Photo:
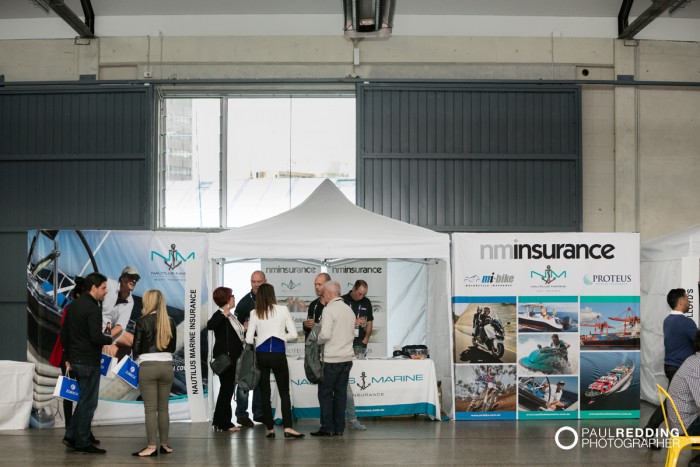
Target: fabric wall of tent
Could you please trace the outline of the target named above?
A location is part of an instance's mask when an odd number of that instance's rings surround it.
[[[698,320],[697,302],[700,256],[700,224],[645,242],[641,246],[641,291],[642,339],[641,358],[642,362],[641,383],[641,397],[647,401],[658,404],[656,384],[667,387],[667,381],[663,369],[664,352],[663,333],[663,321],[670,310],[666,302],[666,295],[670,289],[681,287],[687,289],[691,305],[691,317],[697,324]]]
[[[209,234],[209,257],[213,261],[212,286],[220,285],[222,269],[216,265],[227,259],[315,259],[326,261],[334,259],[369,258],[389,260],[387,327],[391,338],[386,345],[409,344],[426,344],[436,367],[437,378],[441,383],[443,412],[452,413],[452,386],[450,297],[451,293],[449,236],[373,213],[352,204],[332,182],[325,180],[302,204],[280,215],[236,229]],[[416,271],[416,267],[402,268],[400,264],[418,264],[420,280],[392,278],[392,271]],[[425,298],[418,303],[405,299],[405,279],[411,284],[411,294],[417,292]]]

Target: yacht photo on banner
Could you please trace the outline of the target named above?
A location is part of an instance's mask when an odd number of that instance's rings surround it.
[[[452,236],[453,280],[452,312],[455,374],[455,418],[459,420],[480,419],[510,419],[640,418],[640,250],[639,235],[634,233],[537,233],[477,234],[457,233]]]
[[[56,381],[61,372],[61,346],[58,340],[63,311],[73,300],[73,290],[84,277],[93,272],[99,272],[107,277],[107,294],[103,303],[103,331],[112,335],[113,345],[103,348],[103,354],[114,357],[115,363],[131,353],[135,321],[141,317],[143,292],[155,288],[164,294],[168,314],[177,326],[177,348],[173,355],[174,379],[170,394],[169,410],[173,420],[204,421],[207,417],[205,399],[207,392],[207,334],[205,329],[209,297],[204,264],[207,258],[206,237],[201,234],[162,232],[47,230],[28,231],[27,297],[28,329],[28,360],[36,365],[34,405],[30,422],[34,427],[45,428],[64,425],[63,406],[51,395]],[[99,401],[94,420],[95,424],[131,423],[143,420],[143,408],[139,390],[128,385],[109,371],[100,378]]]

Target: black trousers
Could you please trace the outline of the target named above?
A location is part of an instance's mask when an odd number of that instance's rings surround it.
[[[274,421],[272,417],[271,397],[270,371],[274,374],[282,406],[282,417],[284,428],[292,428],[291,403],[289,385],[289,373],[286,355],[284,352],[256,352],[257,364],[260,371],[260,377],[259,386],[261,394],[263,415],[263,420],[268,430],[273,429]]]
[[[664,421],[663,411],[660,405],[654,412],[649,419],[645,427],[646,428],[656,428],[660,426]],[[664,372],[668,379],[669,383],[669,388],[673,378],[679,367],[672,366],[668,365],[664,365]]]
[[[231,402],[234,392],[235,372],[236,362],[234,361],[230,367],[219,376],[220,388],[213,417],[213,426],[226,430],[234,426],[232,422],[232,415]]]

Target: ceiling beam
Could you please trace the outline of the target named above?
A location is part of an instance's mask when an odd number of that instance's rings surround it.
[[[48,0],[48,6],[80,35],[81,38],[94,38],[94,12],[91,4],[91,0],[80,0],[85,18],[85,22],[79,17],[66,5],[64,0]]]
[[[631,39],[650,23],[674,4],[679,3],[679,0],[653,0],[652,5],[639,15],[632,24],[626,25],[622,31],[619,30],[618,39]],[[632,1],[624,0],[618,18],[618,29],[621,23],[627,24]],[[626,15],[624,10],[627,6]]]

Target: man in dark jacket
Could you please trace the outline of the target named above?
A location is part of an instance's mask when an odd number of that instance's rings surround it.
[[[90,441],[91,425],[98,401],[101,355],[103,346],[111,344],[111,337],[102,334],[102,319],[101,304],[107,292],[107,277],[98,273],[91,273],[85,279],[86,292],[69,305],[61,332],[61,338],[66,359],[66,367],[76,379],[80,390],[80,394],[77,406],[67,426],[63,443],[79,452],[105,454],[106,450],[95,447]]]

